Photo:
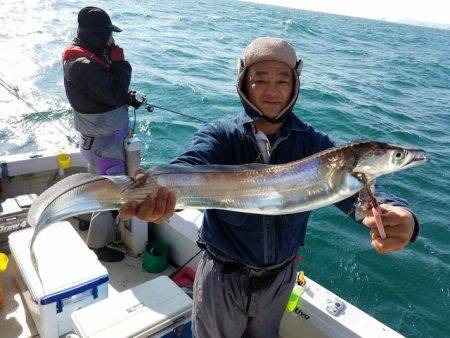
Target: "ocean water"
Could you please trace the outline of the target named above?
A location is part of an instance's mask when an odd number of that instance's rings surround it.
[[[450,227],[448,219],[450,208],[449,170],[450,164],[450,31],[426,28],[233,1],[210,1],[174,0],[169,1],[97,1],[96,5],[106,9],[123,32],[116,35],[116,42],[124,48],[126,56],[133,66],[132,87],[146,92],[152,103],[209,121],[238,114],[242,109],[235,90],[236,60],[250,41],[258,36],[273,36],[285,38],[291,42],[305,62],[301,80],[301,95],[294,111],[302,120],[329,134],[339,143],[365,138],[426,149],[431,160],[428,164],[379,179],[380,183],[395,193],[407,199],[421,222],[421,233],[417,242],[399,253],[380,255],[371,249],[368,230],[349,220],[333,206],[315,212],[309,225],[302,266],[307,275],[358,307],[408,337],[450,337]],[[58,125],[74,138],[70,107],[66,99],[62,79],[61,52],[75,35],[77,11],[91,1],[0,0],[0,78],[19,88],[19,93],[47,118],[35,113],[0,87],[0,155],[47,149],[62,150],[69,143],[53,125]],[[157,109],[152,113],[137,111],[136,133],[144,141],[143,166],[148,167],[167,162],[188,147],[192,134],[202,125],[197,121]]]

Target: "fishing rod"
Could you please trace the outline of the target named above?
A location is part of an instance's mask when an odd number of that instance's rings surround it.
[[[66,137],[68,141],[76,146],[78,146],[78,144],[71,136],[67,134],[61,129],[59,127],[56,123],[46,116],[41,112],[40,112],[30,103],[23,98],[18,94],[19,88],[16,86],[12,86],[5,81],[1,78],[0,79],[0,86],[1,86],[11,94],[18,99],[25,103],[26,107],[27,106],[35,112],[42,116],[45,119],[51,123],[56,130],[57,130]]]
[[[7,91],[15,97],[25,103],[25,105],[41,116],[52,124],[54,128],[64,135],[68,141],[78,147],[78,143],[61,129],[50,119],[41,112],[40,112],[30,103],[23,98],[18,94],[19,88],[12,86],[5,81],[0,77],[0,85]],[[133,99],[141,103],[148,112],[153,112],[155,107],[156,108],[167,111],[175,114],[193,119],[203,123],[207,123],[207,121],[201,119],[184,113],[179,112],[166,108],[152,104],[148,103],[147,99],[145,94],[141,92],[135,92]],[[136,114],[134,120],[133,133],[135,129]]]
[[[141,92],[136,92],[134,95],[134,99],[138,102],[142,104],[144,108],[145,109],[149,112],[153,112],[155,107],[156,108],[176,114],[182,116],[187,117],[191,119],[196,120],[202,123],[208,123],[208,122],[199,118],[183,113],[173,110],[159,106],[152,104],[149,103],[145,94]]]
[[[173,272],[169,275],[170,280],[171,279],[180,271],[186,266],[196,257],[202,252],[202,249],[195,254],[191,257],[185,262],[181,265]]]

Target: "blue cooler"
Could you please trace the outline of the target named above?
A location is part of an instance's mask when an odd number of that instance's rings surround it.
[[[35,255],[38,266],[39,276],[33,266],[30,251],[30,242],[34,232],[34,228],[30,228],[9,234],[9,242],[12,259],[12,264],[15,268],[15,277],[22,295],[39,332],[42,337],[58,337],[72,331],[70,319],[71,313],[88,305],[106,298],[108,294],[108,274],[106,269],[98,260],[94,252],[90,250],[69,222],[59,222],[46,227],[37,237],[34,246]]]

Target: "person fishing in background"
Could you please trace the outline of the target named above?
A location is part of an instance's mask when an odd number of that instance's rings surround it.
[[[88,163],[89,172],[105,175],[112,175],[125,174],[126,170],[123,140],[127,135],[129,128],[128,105],[138,108],[142,103],[135,98],[136,91],[129,91],[132,69],[129,62],[125,60],[123,49],[116,45],[113,36],[113,32],[121,32],[120,28],[112,24],[110,17],[105,11],[99,8],[90,6],[79,10],[77,36],[71,45],[66,48],[63,53],[64,84],[67,97],[74,112],[74,125],[81,137],[80,148],[82,154]],[[105,244],[115,238],[117,213],[107,212],[93,214],[90,224],[87,242],[88,246],[95,251],[100,260],[110,262],[121,261],[125,255],[120,251],[109,248]]]
[[[310,211],[278,216],[260,215],[213,209],[204,211],[204,219],[199,235],[199,246],[205,250],[195,276],[192,327],[194,337],[278,337],[281,318],[296,280],[298,265],[296,258],[298,250],[304,243]],[[287,41],[277,38],[263,37],[252,41],[246,48],[238,66],[237,90],[244,108],[244,113],[233,119],[220,120],[205,126],[194,136],[191,147],[171,163],[187,165],[219,164],[234,165],[253,163],[282,164],[302,159],[335,146],[328,136],[317,131],[297,118],[292,111],[298,97],[300,86],[299,78],[303,64],[303,60],[298,60],[294,49]],[[386,253],[402,249],[410,242],[414,242],[419,232],[419,223],[405,200],[394,196],[378,186],[375,193],[381,208],[387,239],[382,239],[376,227],[375,218],[370,209],[362,223],[370,228],[371,244],[378,253]],[[162,187],[164,192],[141,203],[130,202],[119,212],[123,219],[136,215],[140,218],[158,223],[162,222],[173,214],[176,196]],[[359,196],[355,195],[335,204],[346,214],[355,219],[354,207]]]

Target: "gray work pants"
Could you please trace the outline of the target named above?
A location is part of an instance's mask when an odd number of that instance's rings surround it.
[[[96,212],[92,214],[87,240],[88,247],[92,249],[97,249],[105,246],[109,242],[114,241],[117,228],[116,221],[111,212],[107,211],[108,212]],[[121,160],[125,160],[125,156],[123,142],[122,140],[117,140],[112,142],[108,148],[102,151],[99,155],[107,157],[114,158]],[[98,164],[98,160],[94,155],[89,158],[85,158],[88,162],[88,170],[90,173],[99,174]],[[106,141],[110,139],[105,137],[95,137],[91,145],[92,151],[104,145]],[[123,172],[116,172],[116,174],[125,174],[124,170]]]
[[[201,259],[196,274],[193,293],[194,300],[192,318],[192,328],[193,336],[197,338],[219,338],[258,337],[271,338],[279,337],[279,326],[288,300],[296,280],[298,264],[295,260],[271,279],[266,286],[253,292],[249,286],[251,282],[249,277],[238,272],[225,272],[222,264],[211,258],[205,253]]]

